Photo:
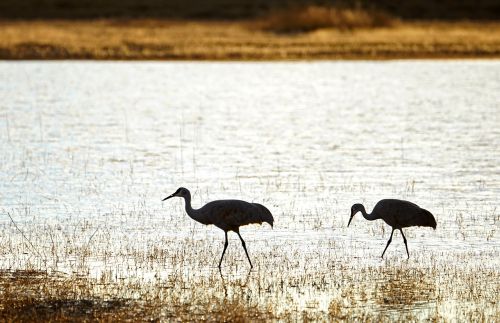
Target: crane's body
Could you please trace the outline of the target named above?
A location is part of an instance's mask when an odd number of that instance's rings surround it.
[[[354,216],[357,212],[361,212],[364,218],[370,221],[380,219],[384,220],[392,229],[391,235],[385,248],[382,254],[382,259],[390,243],[391,243],[394,230],[398,229],[402,234],[408,257],[409,259],[409,253],[406,238],[402,230],[404,228],[414,226],[424,226],[436,229],[436,221],[433,215],[428,211],[409,201],[394,199],[383,199],[377,203],[373,209],[371,214],[367,214],[363,204],[354,204],[351,208],[351,216],[348,225],[349,226]]]
[[[231,231],[238,232],[240,226],[256,223],[260,224],[263,222],[268,222],[271,226],[273,221],[271,213],[263,206],[257,203],[251,203],[240,200],[217,200],[208,203],[199,209],[194,211],[200,215],[199,222],[208,225],[212,224],[225,231]]]
[[[245,242],[239,232],[239,227],[254,223],[262,224],[264,222],[268,223],[273,227],[274,220],[270,211],[262,205],[257,203],[251,203],[240,200],[218,200],[210,202],[198,209],[193,209],[191,205],[191,195],[188,189],[181,187],[174,193],[162,200],[164,201],[175,196],[184,198],[185,202],[185,209],[187,214],[196,221],[205,225],[214,225],[225,232],[225,243],[223,252],[219,264],[220,269],[222,262],[228,244],[227,231],[233,231],[237,233],[241,241],[251,267],[253,267],[247,251]]]

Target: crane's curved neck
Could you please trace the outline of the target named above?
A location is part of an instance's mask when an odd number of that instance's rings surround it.
[[[371,221],[378,219],[380,218],[375,214],[373,212],[370,214],[367,213],[363,205],[362,204],[360,211],[365,219]]]
[[[185,206],[186,213],[187,213],[189,217],[198,222],[205,224],[207,224],[207,222],[205,218],[198,209],[193,209],[191,205],[191,195],[189,191],[188,190],[188,195],[184,196]]]
[[[191,195],[189,191],[188,190],[188,194],[185,196],[183,196],[185,203],[185,209],[187,214],[191,217],[196,220],[194,217],[196,216],[196,210],[193,209],[191,205]]]

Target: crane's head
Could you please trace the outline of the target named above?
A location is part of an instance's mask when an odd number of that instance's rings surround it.
[[[163,201],[164,201],[170,198],[175,197],[186,197],[190,194],[188,189],[184,188],[185,187],[180,187],[172,194],[162,200]]]
[[[353,218],[356,213],[361,211],[365,207],[361,204],[357,203],[353,205],[352,204],[351,210],[350,221],[349,219],[348,226],[349,226]]]

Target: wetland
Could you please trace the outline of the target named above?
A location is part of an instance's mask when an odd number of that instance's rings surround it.
[[[0,319],[5,320],[140,320],[181,321],[327,320],[494,321],[500,319],[500,211],[497,204],[500,191],[500,112],[498,92],[500,85],[500,62],[496,60],[406,60],[377,62],[188,62],[0,61]],[[245,226],[240,229],[255,268],[251,271],[237,235],[229,232],[229,244],[220,273],[217,267],[225,236],[221,230],[196,223],[185,214],[182,199],[160,201],[181,186],[191,189],[194,208],[216,199],[235,198],[263,204],[274,214],[274,229],[265,224]],[[380,198],[408,199],[431,211],[437,219],[437,230],[419,227],[405,229],[411,256],[407,261],[402,236],[396,232],[383,260],[379,257],[392,230],[382,221],[367,222],[359,214],[347,228],[352,203],[363,203],[369,212]]]

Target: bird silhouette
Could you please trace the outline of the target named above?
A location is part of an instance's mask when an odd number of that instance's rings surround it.
[[[379,219],[383,219],[392,229],[391,235],[382,254],[382,259],[390,243],[391,243],[393,234],[396,229],[399,229],[403,237],[407,253],[409,260],[409,253],[407,244],[407,240],[402,230],[402,228],[414,226],[424,226],[436,229],[436,221],[433,215],[428,211],[411,202],[397,199],[383,199],[378,202],[373,209],[371,214],[367,214],[365,208],[362,204],[354,204],[351,208],[351,214],[348,226],[349,226],[354,216],[357,212],[361,212],[364,218],[370,221]]]
[[[225,242],[222,254],[218,267],[220,269],[224,255],[228,245],[228,231],[233,231],[237,233],[240,239],[251,267],[253,268],[245,243],[239,232],[240,226],[256,223],[262,224],[262,222],[266,222],[273,227],[274,218],[268,209],[262,205],[257,203],[251,203],[239,200],[218,200],[210,202],[199,209],[193,209],[191,205],[191,195],[188,189],[180,187],[172,194],[161,201],[174,197],[179,197],[184,198],[186,212],[192,219],[205,225],[212,224],[221,229],[225,232]]]

